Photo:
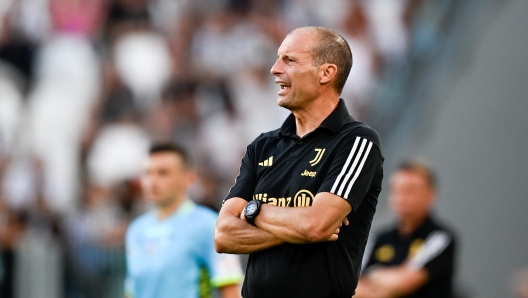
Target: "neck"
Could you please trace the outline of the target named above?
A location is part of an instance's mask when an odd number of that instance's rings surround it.
[[[403,220],[400,220],[399,224],[398,225],[398,230],[400,234],[404,236],[408,236],[415,232],[418,228],[425,220],[427,217],[427,215],[421,217]]]
[[[176,198],[171,202],[170,203],[165,205],[160,203],[157,207],[157,215],[159,220],[163,220],[167,218],[173,214],[181,205],[185,200],[185,196],[181,196],[177,198]]]
[[[335,99],[322,99],[322,98],[312,102],[309,106],[299,110],[292,111],[296,119],[296,134],[301,137],[313,131],[334,111],[337,106],[339,102],[339,96]]]

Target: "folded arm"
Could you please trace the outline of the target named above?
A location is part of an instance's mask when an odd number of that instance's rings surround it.
[[[361,277],[354,298],[378,298],[397,297],[414,292],[426,283],[429,277],[428,273],[426,269],[416,269],[412,268],[406,264],[401,264],[403,265],[386,268],[375,269]]]
[[[311,207],[286,208],[265,204],[261,205],[261,210],[255,221],[256,227],[251,225],[245,221],[242,212],[247,202],[240,198],[232,198],[226,201],[220,211],[215,231],[215,247],[218,252],[225,253],[251,253],[279,245],[285,242],[300,244],[327,241],[334,241],[338,239],[339,229],[344,222],[348,226],[347,216],[352,210],[351,205],[344,199],[328,192],[324,192],[316,195],[314,202]]]
[[[270,233],[261,229],[251,225],[244,220],[240,218],[243,209],[248,202],[241,198],[235,197],[225,201],[220,211],[215,230],[215,249],[220,253],[231,253],[244,254],[256,252],[268,248],[282,244],[284,241]]]
[[[343,223],[348,224],[347,215],[352,211],[352,207],[349,202],[338,196],[328,192],[317,193],[314,199],[312,206],[307,207],[287,208],[264,204],[262,205],[261,210],[255,221],[256,226],[272,234],[286,242],[300,244],[327,241],[334,241],[338,239],[339,229]]]

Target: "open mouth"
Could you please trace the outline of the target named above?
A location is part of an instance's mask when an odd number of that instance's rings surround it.
[[[280,82],[276,84],[280,85],[278,86],[280,87],[280,91],[285,91],[290,89],[291,87],[291,85],[286,83]]]

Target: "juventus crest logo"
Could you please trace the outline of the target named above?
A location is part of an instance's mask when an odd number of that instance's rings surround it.
[[[326,149],[318,148],[315,149],[315,150],[317,153],[314,159],[309,162],[311,166],[313,166],[317,164],[321,161],[322,157],[324,154]]]

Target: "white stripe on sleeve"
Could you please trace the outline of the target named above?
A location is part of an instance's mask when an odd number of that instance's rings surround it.
[[[371,142],[369,142],[369,144],[361,162],[358,168],[355,172],[354,176],[350,184],[349,185],[345,194],[344,197],[348,197],[349,194],[354,184],[362,169],[370,151],[373,143]]]
[[[370,151],[373,143],[364,138],[358,150],[358,145],[361,137],[357,137],[347,159],[340,173],[336,179],[331,190],[331,192],[335,194],[346,198],[350,192],[362,169]],[[351,166],[349,168],[350,161],[354,158]]]
[[[435,231],[430,234],[425,241],[423,246],[419,249],[415,256],[411,258],[408,264],[412,269],[418,270],[422,268],[429,262],[443,252],[448,245],[451,241],[451,236],[447,232],[441,231]]]
[[[366,142],[365,138],[363,140],[352,165],[349,169],[346,176],[345,177],[340,185],[337,195],[342,196],[343,191],[345,186],[349,180],[360,159],[361,155],[363,152]]]
[[[353,156],[355,151],[356,151],[358,143],[359,143],[360,137],[356,137],[356,139],[351,150],[347,159],[340,173],[337,177],[335,182],[331,190],[332,193],[335,193],[335,191],[343,175],[344,175]]]

